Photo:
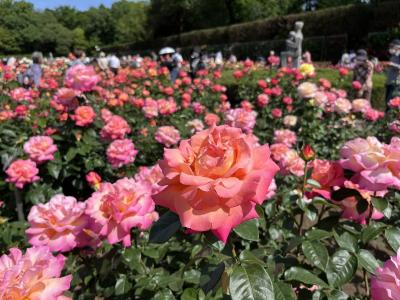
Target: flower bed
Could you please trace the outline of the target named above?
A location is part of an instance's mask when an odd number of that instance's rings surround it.
[[[399,175],[400,141],[396,136],[400,131],[397,117],[400,101],[397,97],[390,102],[391,110],[386,114],[375,109],[365,99],[354,99],[350,76],[342,70],[335,79],[326,78],[326,70],[302,68],[303,74],[296,70],[283,69],[272,71],[248,61],[217,71],[203,72],[193,81],[184,71],[172,86],[166,70],[147,58],[140,69],[121,69],[117,75],[101,72],[91,67],[80,66],[67,70],[65,62],[61,60],[46,68],[39,90],[26,90],[15,85],[15,70],[3,69],[0,120],[0,154],[3,170],[0,177],[1,205],[0,248],[4,254],[0,259],[0,298],[23,299],[95,299],[255,299],[362,299],[396,299],[398,292],[398,249],[400,245],[400,230],[397,225],[400,179]],[[227,75],[236,88],[233,94],[231,85],[225,86]]]

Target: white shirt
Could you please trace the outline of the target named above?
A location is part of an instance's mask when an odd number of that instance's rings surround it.
[[[109,58],[109,64],[110,68],[112,68],[116,69],[120,68],[120,61],[118,57],[114,55]]]

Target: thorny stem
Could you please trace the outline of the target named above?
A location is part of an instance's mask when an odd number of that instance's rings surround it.
[[[367,272],[364,269],[364,281],[366,290],[366,294],[369,299],[370,296],[370,290],[368,278]]]
[[[21,196],[21,193],[17,188],[14,192],[16,203],[16,209],[19,221],[25,221],[24,211],[23,206],[23,204]]]

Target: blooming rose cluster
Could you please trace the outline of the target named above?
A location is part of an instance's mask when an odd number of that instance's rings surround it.
[[[29,227],[26,231],[27,236],[30,244],[34,246],[47,246],[53,252],[57,251],[66,252],[78,247],[92,246],[95,247],[99,241],[93,234],[90,234],[92,231],[90,218],[85,214],[86,202],[79,202],[73,197],[69,197],[62,195],[56,195],[50,199],[49,203],[43,204],[39,204],[32,207],[28,216]]]
[[[257,114],[255,111],[249,110],[242,108],[235,108],[237,109],[232,109],[226,112],[225,117],[225,124],[228,125],[232,127],[236,127],[241,129],[245,132],[248,133],[252,132],[253,129],[256,123],[256,120]]]
[[[79,107],[75,109],[75,114],[71,116],[71,119],[74,120],[76,125],[81,127],[85,127],[93,123],[96,116],[96,114],[94,110],[91,106],[79,106]]]
[[[67,70],[64,82],[66,87],[69,87],[77,91],[81,92],[85,92],[92,91],[98,83],[100,81],[100,77],[92,66],[87,66],[80,64],[74,66]]]
[[[268,145],[258,146],[253,136],[244,134],[241,129],[227,126],[217,126],[197,133],[188,140],[182,141],[177,149],[164,149],[164,158],[159,164],[164,175],[159,185],[165,188],[159,193],[153,196],[157,204],[165,207],[178,214],[182,225],[194,232],[211,231],[220,239],[225,242],[231,230],[238,225],[257,216],[255,208],[257,204],[264,203],[274,176],[279,168],[271,159]]]
[[[155,134],[155,137],[156,141],[166,146],[166,147],[170,147],[177,144],[180,140],[181,139],[179,131],[174,127],[172,126],[163,126],[158,128]]]
[[[119,180],[113,184],[105,182],[101,184],[99,190],[93,193],[91,197],[87,200],[86,214],[90,216],[94,221],[100,237],[105,237],[111,245],[122,241],[124,246],[131,246],[131,229],[136,227],[142,230],[148,229],[154,221],[158,220],[158,214],[154,211],[155,207],[153,199],[151,197],[148,186],[136,181],[133,179],[124,178]]]
[[[58,150],[57,146],[53,142],[53,138],[46,136],[34,136],[29,139],[24,145],[24,149],[25,153],[29,155],[30,159],[38,164],[54,159],[54,153]]]
[[[65,300],[72,299],[62,295],[70,288],[70,284],[72,279],[71,275],[61,277],[61,273],[65,263],[66,258],[60,254],[53,256],[49,247],[34,247],[26,250],[25,254],[17,248],[11,248],[8,255],[4,253],[0,258],[0,299],[7,299],[20,300],[27,299],[50,300]]]
[[[129,125],[125,119],[119,116],[115,115],[112,115],[107,118],[105,126],[101,129],[100,135],[103,139],[108,140],[124,139],[126,134],[132,133],[130,128]]]
[[[400,277],[400,250],[398,250],[396,255],[391,257],[386,261],[382,267],[377,268],[374,275],[371,280],[371,292],[372,300],[395,300],[399,299],[399,295],[400,287],[399,283]]]
[[[138,152],[135,147],[132,141],[128,139],[120,139],[118,140],[114,140],[108,147],[106,152],[108,161],[113,168],[119,168],[126,165],[133,163]]]

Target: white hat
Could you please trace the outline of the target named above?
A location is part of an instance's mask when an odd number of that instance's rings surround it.
[[[165,47],[163,48],[159,51],[159,55],[171,54],[175,53],[175,50],[173,48],[169,47]]]

